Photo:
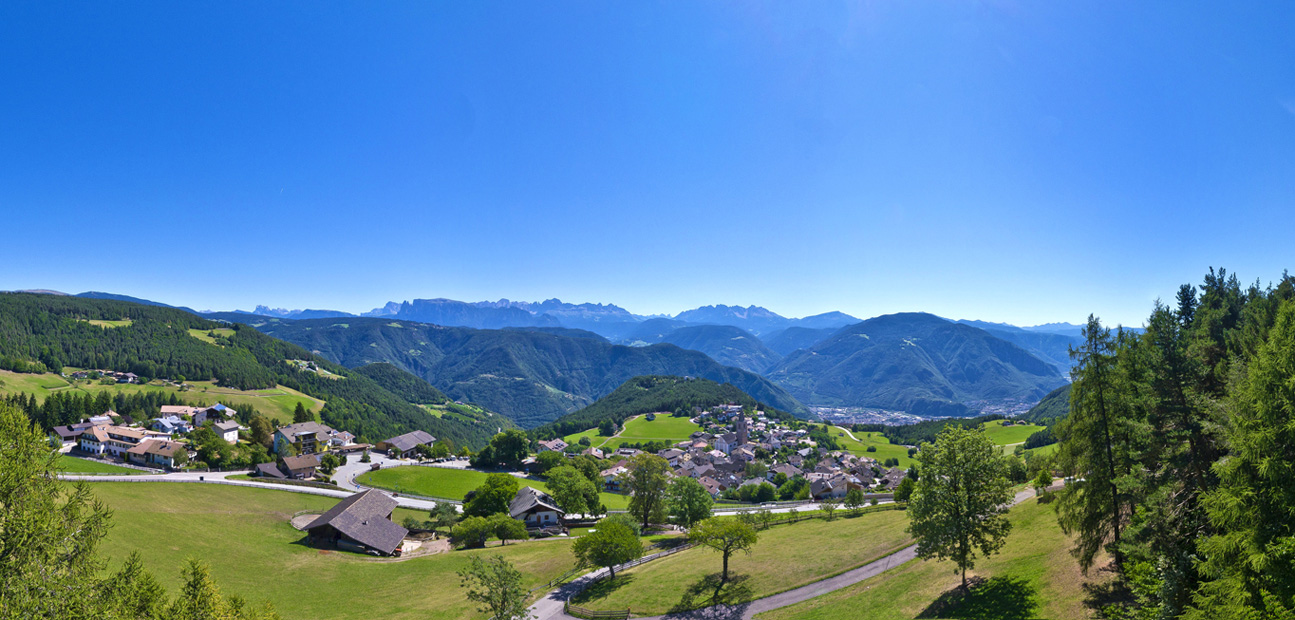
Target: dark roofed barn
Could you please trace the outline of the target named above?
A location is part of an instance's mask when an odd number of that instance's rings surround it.
[[[397,504],[395,500],[379,491],[370,489],[347,497],[307,526],[310,543],[315,544],[332,544],[341,549],[354,550],[363,553],[374,553],[387,556],[398,555],[407,530],[391,521],[391,515]]]
[[[377,444],[377,448],[381,451],[387,451],[392,457],[409,458],[414,457],[418,445],[426,445],[431,448],[436,438],[425,431],[417,430],[388,439]]]

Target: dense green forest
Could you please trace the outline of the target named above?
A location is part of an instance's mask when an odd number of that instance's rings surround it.
[[[357,373],[365,375],[386,389],[409,402],[420,404],[442,404],[449,400],[446,395],[422,379],[400,369],[389,363],[382,362],[366,365],[354,369]]]
[[[970,415],[967,401],[1041,397],[1066,382],[1056,368],[1019,347],[975,327],[959,324],[926,313],[902,313],[873,318],[844,328],[808,349],[794,352],[768,372],[768,376],[803,402],[825,405],[871,407],[905,411],[926,417],[954,417]]]
[[[190,329],[206,332],[231,325],[208,320],[181,310],[120,301],[21,293],[4,293],[0,295],[0,358],[12,369],[29,372],[49,369],[58,373],[66,366],[133,372],[147,378],[217,380],[220,384],[242,389],[267,388],[279,383],[327,402],[320,415],[323,422],[373,441],[419,428],[454,441],[458,445],[483,446],[496,429],[447,418],[438,418],[395,394],[368,377],[242,325],[232,325],[233,333],[214,344],[190,336]],[[310,360],[337,376],[328,377],[296,368],[285,360]],[[115,327],[102,327],[88,321],[118,321]]]
[[[732,384],[757,399],[785,411],[807,413],[803,406],[785,391],[757,374],[721,365],[702,353],[666,344],[638,347],[613,345],[597,339],[531,331],[473,329],[369,318],[350,318],[291,321],[246,316],[242,319],[268,334],[299,345],[344,366],[355,367],[383,361],[423,378],[454,399],[474,403],[511,418],[524,428],[537,427],[593,403],[633,377],[648,375],[694,376]]]
[[[782,356],[769,349],[759,338],[740,328],[727,325],[686,325],[671,329],[660,335],[643,341],[648,344],[665,343],[673,344],[682,348],[702,352],[722,364],[758,373],[762,373],[780,361]]]
[[[633,378],[593,404],[536,429],[533,434],[540,439],[563,436],[596,427],[604,420],[612,420],[619,426],[627,418],[644,413],[669,411],[692,417],[694,407],[709,408],[716,405],[734,403],[764,411],[770,417],[791,421],[795,419],[792,415],[759,402],[733,385],[717,383],[707,379],[652,375]]]
[[[1110,330],[1090,316],[1078,354],[1069,415],[1052,427],[1060,443],[1054,462],[1060,473],[1081,479],[1059,494],[1056,504],[1061,525],[1077,536],[1074,552],[1085,571],[1109,564],[1121,580],[1107,617],[1132,618],[1246,619],[1295,618],[1295,382],[1295,279],[1285,274],[1276,286],[1242,286],[1235,275],[1211,269],[1200,288],[1183,284],[1172,306],[1156,302],[1143,333]]]

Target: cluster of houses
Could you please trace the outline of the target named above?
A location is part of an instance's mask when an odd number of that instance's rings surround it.
[[[176,439],[174,435],[187,433],[211,420],[213,430],[229,444],[237,443],[240,426],[234,419],[238,412],[220,403],[209,407],[162,406],[159,417],[147,425],[132,425],[124,417],[111,410],[82,422],[53,428],[50,436],[61,443],[63,447],[90,456],[118,459],[124,462],[150,467],[174,468],[179,460],[187,460],[190,456],[187,442]]]
[[[393,458],[410,458],[416,455],[420,446],[431,447],[437,439],[430,434],[420,430],[389,438],[376,444],[356,443],[354,434],[336,430],[322,423],[309,421],[276,428],[273,438],[272,450],[279,457],[275,462],[259,464],[253,474],[268,478],[307,480],[315,477],[325,454],[330,453],[341,455],[372,450],[389,455]]]
[[[140,377],[134,373],[128,372],[122,372],[107,370],[83,370],[76,371],[67,376],[73,379],[84,380],[96,376],[103,378],[110,378],[114,379],[119,383],[130,383],[135,384],[140,383]]]
[[[725,404],[699,413],[694,420],[706,429],[693,433],[688,439],[656,453],[668,462],[675,476],[696,478],[714,497],[720,497],[727,491],[774,481],[781,473],[788,480],[803,478],[808,485],[810,498],[818,500],[844,497],[849,490],[857,488],[865,492],[892,492],[905,477],[907,471],[897,468],[885,468],[873,458],[857,456],[843,451],[822,452],[804,429],[794,430],[758,411],[749,419],[739,404]],[[642,451],[626,447],[607,451],[591,447],[579,452],[611,463],[601,472],[606,490],[619,492],[628,459]],[[566,451],[569,445],[560,438],[539,442],[539,451]],[[755,462],[764,463],[767,471],[762,477],[747,476],[748,465]]]

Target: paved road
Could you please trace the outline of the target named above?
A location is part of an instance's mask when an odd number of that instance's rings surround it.
[[[751,620],[755,615],[799,603],[858,583],[915,559],[917,555],[917,545],[912,545],[892,554],[844,573],[788,591],[739,605],[719,605],[691,611],[651,617],[647,620]],[[574,619],[563,612],[563,601],[581,591],[585,584],[603,571],[596,571],[555,590],[530,608],[537,620]],[[1034,490],[1025,490],[1016,494],[1010,505],[1014,506],[1034,496]]]
[[[228,477],[237,474],[247,474],[247,471],[231,471],[227,472],[179,472],[163,474],[106,476],[60,475],[60,479],[73,481],[134,483],[145,482],[198,483],[253,487],[281,491],[318,495],[337,498],[344,498],[352,495],[353,491],[341,491],[321,488],[268,483],[251,480],[229,480]],[[399,506],[412,509],[430,511],[437,503],[432,501],[402,497],[396,497]]]

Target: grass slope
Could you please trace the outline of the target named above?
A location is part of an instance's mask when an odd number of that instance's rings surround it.
[[[911,542],[904,530],[908,522],[905,511],[894,510],[838,519],[832,522],[814,520],[775,527],[762,532],[750,555],[739,554],[730,559],[730,578],[737,574],[734,585],[726,586],[724,600],[731,602],[760,598],[807,584],[851,569],[903,548]],[[613,610],[629,609],[638,615],[665,613],[673,609],[695,608],[710,605],[713,586],[706,588],[717,577],[722,565],[721,554],[700,546],[632,569],[611,583],[602,583],[579,596],[575,602],[592,609]]]
[[[972,574],[987,579],[986,587],[975,590],[969,600],[959,601],[952,593],[960,583],[951,563],[917,560],[855,585],[791,606],[759,615],[758,620],[890,620],[898,618],[992,618],[1015,619],[1035,618],[1076,619],[1094,617],[1085,604],[1084,578],[1069,551],[1070,541],[1058,527],[1053,509],[1032,499],[1013,509],[1009,517],[1013,524],[1013,530],[999,555],[980,560]]]
[[[907,468],[917,461],[908,456],[907,448],[901,445],[891,443],[890,439],[878,432],[859,432],[853,433],[854,439],[840,427],[834,427],[833,432],[843,449],[857,456],[864,456],[872,458],[884,463],[888,458],[898,458],[900,468]],[[868,452],[869,447],[876,448],[873,452]]]
[[[61,471],[68,473],[119,474],[140,474],[140,471],[101,462],[61,455],[57,464]]]
[[[400,561],[384,561],[348,553],[318,550],[302,544],[305,535],[289,526],[288,519],[302,509],[323,512],[336,503],[334,499],[313,495],[218,485],[104,482],[91,484],[93,492],[114,510],[113,527],[100,548],[109,561],[106,571],[115,570],[130,552],[139,550],[148,569],[175,595],[178,589],[180,569],[187,557],[197,557],[210,564],[212,573],[225,591],[253,602],[268,600],[285,620],[316,618],[368,620],[372,619],[485,618],[464,598],[456,573],[475,556],[502,555],[521,571],[527,589],[544,583],[575,567],[568,540],[537,541],[473,551],[458,551]],[[419,513],[397,508],[394,520]]]
[[[488,474],[473,470],[434,467],[402,466],[365,473],[355,479],[357,483],[399,492],[429,497],[451,499],[459,502],[467,493],[484,483]],[[625,510],[628,506],[628,496],[603,492],[601,496],[604,506],[611,510]],[[518,478],[520,485],[534,487],[547,492],[547,486],[541,481]]]
[[[622,431],[617,437],[600,437],[596,428],[573,434],[563,438],[568,443],[577,443],[581,437],[590,437],[592,447],[616,448],[622,445],[665,440],[673,443],[688,439],[692,433],[703,429],[688,418],[678,418],[662,415],[650,422],[645,416],[639,416],[626,421]]]
[[[984,423],[986,436],[997,445],[1006,446],[1022,443],[1031,435],[1044,429],[1045,427],[1031,424],[1027,425],[1017,424],[1005,427],[1002,420],[994,420]]]

